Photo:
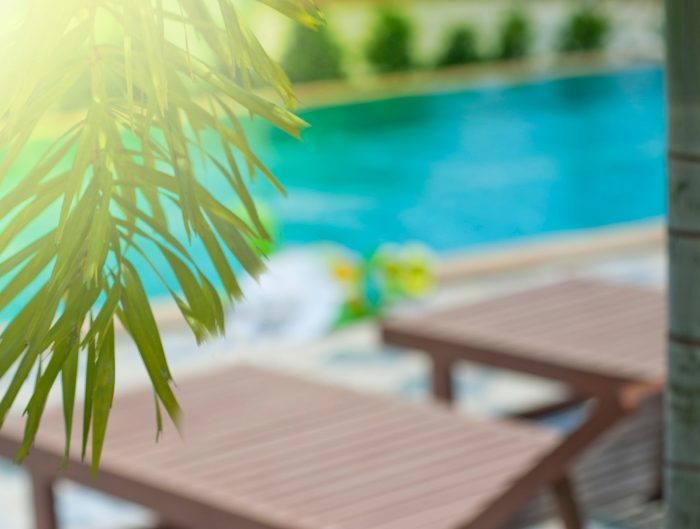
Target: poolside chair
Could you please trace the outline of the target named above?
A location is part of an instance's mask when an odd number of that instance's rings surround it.
[[[570,473],[581,504],[587,512],[634,495],[640,498],[660,496],[662,437],[661,400],[665,377],[665,295],[656,290],[589,279],[572,279],[477,302],[405,316],[388,318],[382,325],[382,336],[386,344],[424,352],[433,363],[433,391],[436,398],[450,402],[453,396],[452,367],[460,360],[552,379],[568,388],[570,395],[560,403],[518,414],[522,418],[538,418],[588,401],[597,402],[598,412],[590,413],[567,442],[580,438],[590,446],[590,436],[596,437],[595,444],[578,458]],[[537,508],[528,507],[527,520],[540,518],[547,511],[539,500]],[[605,401],[611,398],[625,400],[625,406],[611,408],[604,417]]]
[[[165,527],[222,529],[499,529],[540,490],[552,489],[568,529],[580,528],[579,516],[566,473],[574,458],[608,426],[604,419],[573,443],[548,430],[516,421],[480,421],[457,415],[441,404],[414,404],[357,392],[249,366],[239,366],[226,371],[180,381],[179,386],[186,419],[183,439],[167,424],[164,438],[156,445],[153,433],[153,396],[149,390],[117,397],[113,408],[100,471],[93,478],[89,466],[74,458],[60,471],[64,439],[62,413],[48,412],[34,447],[25,464],[32,477],[37,529],[55,529],[53,483],[64,478],[152,509],[160,516]],[[21,444],[21,423],[9,421],[0,433],[0,455],[11,459]]]

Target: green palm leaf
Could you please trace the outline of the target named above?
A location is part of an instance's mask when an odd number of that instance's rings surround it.
[[[0,50],[4,73],[0,91],[0,311],[14,310],[0,335],[0,377],[13,375],[0,402],[0,424],[14,405],[22,385],[36,372],[34,394],[25,405],[26,425],[20,460],[29,452],[54,383],[60,379],[66,432],[66,454],[69,458],[81,355],[86,358],[83,394],[82,457],[90,445],[93,469],[98,468],[116,384],[115,317],[119,318],[137,346],[155,392],[157,429],[161,428],[160,405],[174,422],[181,414],[159,331],[136,263],[149,262],[160,276],[159,263],[167,263],[175,280],[166,286],[198,341],[224,331],[224,300],[242,296],[232,265],[237,260],[249,274],[259,274],[264,264],[251,242],[267,236],[248,187],[258,172],[283,189],[250,146],[238,117],[241,111],[261,118],[297,138],[306,124],[290,111],[295,100],[288,79],[245,24],[232,0],[105,0],[87,3],[77,0],[35,0],[25,10],[23,20]],[[56,125],[55,110],[73,93],[89,94],[82,109],[60,119],[62,126],[28,171],[22,169],[47,127]],[[238,199],[249,221],[236,215],[206,188],[195,173],[196,160],[208,160],[212,178],[220,178]],[[314,28],[323,21],[318,10],[307,0],[260,0],[286,16]],[[220,157],[204,150],[201,137],[214,134],[221,143]],[[251,88],[253,81],[269,85],[276,99],[267,99]],[[204,248],[207,264],[193,259],[189,252],[195,243]],[[188,236],[184,241],[173,234],[175,224]],[[215,270],[210,278],[202,270]]]

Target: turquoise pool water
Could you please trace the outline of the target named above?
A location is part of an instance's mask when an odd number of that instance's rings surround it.
[[[482,244],[513,240],[543,234],[596,227],[659,217],[665,212],[664,111],[661,71],[656,66],[590,76],[534,82],[520,85],[483,87],[451,93],[432,94],[331,107],[304,112],[303,117],[312,124],[303,144],[265,127],[255,129],[254,142],[262,148],[262,157],[290,191],[288,199],[269,199],[281,226],[280,238],[282,245],[330,240],[359,251],[370,251],[380,243],[418,240],[445,254]]]
[[[283,198],[261,177],[253,190],[277,219],[279,245],[284,246],[330,241],[365,254],[385,242],[421,241],[442,255],[484,245],[554,233],[625,223],[662,216],[665,210],[664,123],[662,72],[655,66],[596,75],[530,82],[525,84],[484,86],[448,93],[436,93],[315,109],[301,114],[312,126],[301,143],[257,120],[249,126],[251,139],[259,154],[286,187],[290,196]],[[149,296],[167,296],[167,290],[146,263],[139,263]],[[226,202],[233,200],[221,178],[207,178],[208,167],[199,167],[203,180]],[[28,299],[27,292],[0,314],[0,321],[16,312]],[[185,233],[178,226],[179,213],[172,209],[173,233],[185,242]],[[199,263],[212,278],[216,274],[204,258]],[[204,253],[201,245],[193,244],[194,257]],[[171,281],[169,267],[163,266],[161,272]]]

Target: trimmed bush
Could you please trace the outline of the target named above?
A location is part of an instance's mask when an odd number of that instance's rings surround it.
[[[504,20],[501,26],[499,34],[499,41],[496,53],[496,58],[504,60],[522,58],[529,54],[533,38],[531,23],[522,11],[511,11]]]
[[[342,50],[328,26],[322,26],[315,31],[298,24],[294,24],[288,46],[281,60],[282,67],[293,82],[302,82],[329,79],[336,79],[345,77]]]
[[[437,60],[437,67],[448,66],[477,62],[480,59],[477,47],[477,36],[475,28],[469,25],[464,25],[454,28],[448,35],[446,41],[444,50]]]
[[[588,51],[601,49],[605,46],[608,36],[610,28],[610,24],[608,18],[598,10],[592,7],[585,7],[572,14],[563,29],[560,39],[560,51],[567,52]]]
[[[398,10],[382,9],[378,14],[365,50],[366,58],[374,70],[381,73],[399,71],[410,69],[413,65],[412,50],[414,33],[412,24],[408,18]]]

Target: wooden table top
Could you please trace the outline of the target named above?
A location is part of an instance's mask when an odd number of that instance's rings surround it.
[[[447,529],[476,518],[488,508],[506,513],[520,505],[498,504],[504,492],[523,482],[560,441],[557,435],[528,424],[507,421],[489,422],[460,417],[441,405],[412,404],[363,394],[252,367],[241,366],[217,374],[178,381],[178,395],[184,410],[184,439],[166,424],[165,436],[158,445],[154,441],[153,393],[148,391],[117,398],[110,421],[100,472],[93,479],[87,466],[75,460],[59,475],[152,508],[183,526],[255,529]],[[63,425],[60,411],[47,415],[28,463],[29,467],[55,470],[63,451]],[[0,436],[0,455],[13,456],[20,429],[8,423]],[[79,421],[77,417],[75,438],[79,438]]]
[[[431,312],[415,317],[392,318],[383,323],[383,333],[387,343],[423,350],[430,354],[456,360],[461,359],[548,377],[588,391],[621,383],[638,382],[656,382],[665,378],[665,297],[661,292],[630,286],[591,280],[571,280],[447,310]]]

